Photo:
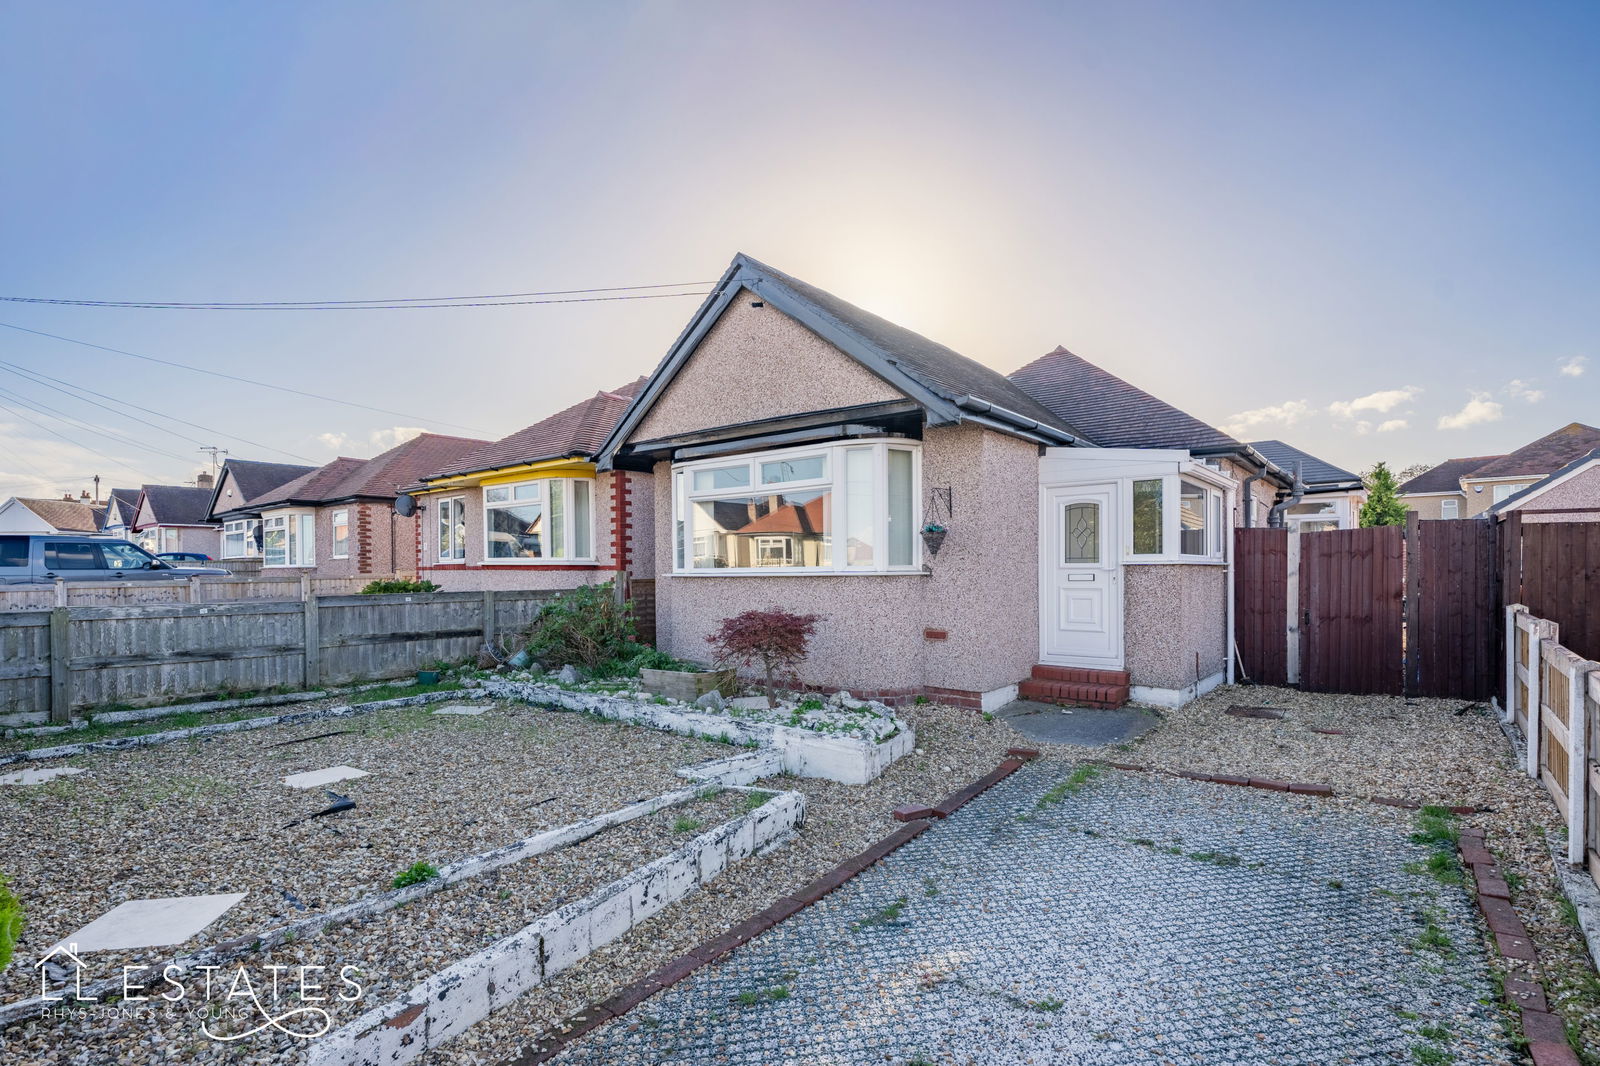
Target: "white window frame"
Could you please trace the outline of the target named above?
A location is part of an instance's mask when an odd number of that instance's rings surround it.
[[[1492,504],[1498,504],[1518,492],[1528,487],[1528,483],[1505,483],[1491,485]]]
[[[580,477],[542,477],[483,486],[479,497],[483,510],[483,564],[488,565],[521,565],[538,566],[595,564],[597,543],[596,516],[598,505],[598,488],[596,479]],[[532,558],[517,558],[492,555],[490,548],[491,511],[531,503],[540,504],[546,527],[540,549],[547,550],[553,539],[549,534],[550,495],[548,482],[564,481],[562,516],[562,548],[568,553],[576,543],[576,494],[574,486],[580,482],[588,485],[589,503],[588,556],[574,556],[570,554]],[[515,488],[528,485],[538,485],[538,496],[515,499]],[[510,489],[512,498],[491,503],[488,498],[490,491]]]
[[[466,507],[466,497],[461,495],[440,498],[436,505],[438,509],[434,524],[435,557],[440,564],[466,563],[466,533],[465,529]],[[459,537],[456,533],[458,526],[453,522],[449,525],[450,533],[447,544],[445,533],[446,511],[459,511]]]
[[[1457,519],[1460,517],[1461,501],[1454,498],[1447,498],[1440,501],[1440,513],[1442,519]]]
[[[259,538],[254,534],[260,529],[261,519],[238,519],[224,522],[220,548],[222,559],[258,558],[262,553],[257,549]],[[230,553],[229,537],[242,538],[244,550],[238,553]]]
[[[265,514],[262,520],[263,568],[310,568],[316,565],[315,543],[316,539],[315,512],[308,511],[287,511]],[[268,532],[281,527],[285,535],[285,561],[280,563],[267,561],[266,544]]]
[[[673,575],[686,577],[797,576],[824,574],[922,574],[922,500],[921,445],[917,440],[886,438],[858,438],[766,451],[733,454],[674,464],[672,473],[673,509]],[[695,539],[689,523],[691,502],[815,490],[830,492],[829,525],[830,565],[807,567],[767,566],[711,568],[692,568]],[[846,564],[844,540],[840,528],[846,502],[845,453],[853,448],[873,450],[874,510],[872,527],[873,565]],[[911,455],[911,561],[902,565],[889,566],[888,451],[901,450]],[[822,477],[763,485],[760,475],[761,464],[825,454],[824,472]],[[699,490],[692,489],[695,471],[747,464],[749,472],[748,485]]]
[[[1224,490],[1206,479],[1189,472],[1141,475],[1122,479],[1123,562],[1133,564],[1219,564],[1225,561],[1227,537],[1232,534],[1226,519],[1227,513]],[[1133,509],[1135,482],[1162,481],[1162,552],[1138,555],[1134,550]],[[1186,554],[1181,551],[1181,484],[1184,480],[1205,492],[1206,550],[1201,554]]]
[[[334,559],[349,559],[349,519],[350,513],[348,509],[339,509],[330,513],[330,557]],[[342,523],[344,530],[344,552],[339,551],[339,543],[340,539],[337,533]]]

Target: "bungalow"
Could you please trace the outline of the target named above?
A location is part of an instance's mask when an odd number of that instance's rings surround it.
[[[1498,455],[1452,458],[1398,485],[1397,495],[1409,510],[1417,512],[1420,518],[1434,520],[1466,517],[1467,497],[1462,486],[1462,478],[1475,470],[1503,457]]]
[[[1594,521],[1600,512],[1600,447],[1579,456],[1540,480],[1505,497],[1491,506],[1487,514],[1494,518],[1516,513],[1529,522],[1556,521]]]
[[[772,605],[823,615],[803,680],[896,702],[923,695],[976,709],[996,708],[1018,695],[1117,704],[1129,697],[1175,707],[1230,677],[1231,526],[1266,521],[1293,478],[1256,450],[1059,347],[1008,377],[742,254],[732,264],[599,448],[597,469],[650,476],[658,643],[674,656],[705,659],[707,634],[726,616]]]
[[[1336,466],[1280,440],[1251,441],[1252,447],[1283,470],[1299,475],[1303,490],[1298,500],[1288,504],[1283,513],[1286,526],[1302,532],[1357,528],[1360,510],[1367,496],[1365,484],[1360,475]]]
[[[220,529],[209,517],[209,505],[212,495],[213,479],[210,473],[200,473],[194,486],[145,485],[141,487],[139,500],[131,527],[133,541],[152,553],[177,552],[193,552],[215,557],[220,549]]]
[[[504,438],[461,455],[405,489],[422,517],[417,545],[418,575],[450,591],[510,588],[564,589],[607,580],[622,570],[647,577],[654,561],[649,536],[652,521],[651,478],[620,471],[597,475],[593,457],[643,383],[642,378],[620,388],[599,393]],[[644,550],[632,551],[636,540]]]
[[[27,532],[50,533],[95,533],[99,531],[103,511],[102,507],[90,502],[85,492],[83,500],[68,495],[55,499],[11,497],[0,503],[0,532],[15,533]]]
[[[210,520],[222,526],[220,560],[261,559],[261,514],[246,506],[246,501],[261,496],[318,468],[307,465],[274,463],[228,458],[223,464],[214,486],[208,512]]]
[[[416,516],[399,514],[394,505],[401,488],[414,483],[425,472],[432,471],[487,443],[478,439],[423,433],[371,459],[341,457],[246,501],[240,511],[260,515],[263,569],[296,569],[321,577],[389,577],[414,573],[418,530]]]
[[[127,538],[133,535],[133,525],[137,516],[140,493],[139,489],[113,488],[109,494],[102,516],[99,532],[112,536]]]

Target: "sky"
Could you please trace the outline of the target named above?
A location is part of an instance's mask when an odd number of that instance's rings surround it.
[[[1278,437],[1350,469],[1506,451],[1571,421],[1600,421],[1600,4],[1183,2],[1051,3],[392,2],[0,4],[0,297],[184,302],[388,299],[711,282],[741,250],[1007,373],[1059,344],[1245,440]],[[0,495],[78,492],[98,473],[104,486],[192,482],[213,444],[240,458],[312,462],[372,454],[420,429],[496,438],[653,369],[696,306],[698,296],[449,309],[262,311],[122,309],[0,301],[0,353]]]

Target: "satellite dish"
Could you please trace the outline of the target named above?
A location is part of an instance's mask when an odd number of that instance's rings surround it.
[[[417,510],[417,503],[411,495],[401,494],[396,497],[394,504],[395,511],[402,517],[409,517],[415,514]]]

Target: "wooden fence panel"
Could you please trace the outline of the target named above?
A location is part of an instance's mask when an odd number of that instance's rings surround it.
[[[656,582],[652,579],[631,579],[628,584],[631,607],[639,641],[654,646],[656,639]]]
[[[1407,529],[1406,575],[1407,579],[1406,694],[1411,695],[1486,700],[1499,690],[1503,616],[1500,606],[1498,543],[1493,523],[1456,520],[1410,522]]]
[[[1519,522],[1521,547],[1520,560],[1520,590],[1506,589],[1506,599],[1523,603],[1532,614],[1558,623],[1563,645],[1584,658],[1600,660],[1600,522]]]
[[[1402,656],[1404,564],[1404,541],[1400,526],[1301,533],[1300,583],[1301,629],[1301,687],[1310,691],[1401,695],[1404,685]]]
[[[49,625],[50,615],[47,610],[0,614],[0,715],[48,713],[50,705]]]
[[[1288,536],[1287,530],[1268,528],[1238,528],[1234,530],[1235,640],[1245,678],[1262,684],[1281,685],[1287,684]]]

